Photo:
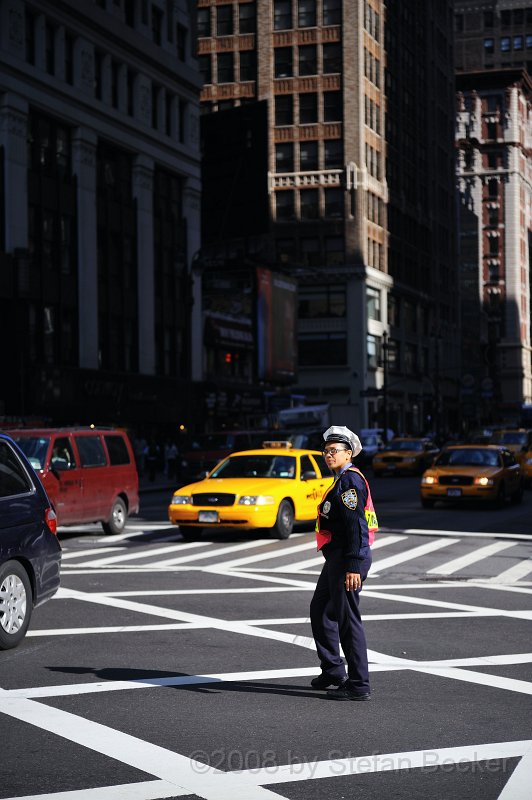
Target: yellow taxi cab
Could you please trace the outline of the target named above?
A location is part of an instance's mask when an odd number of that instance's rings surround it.
[[[522,471],[513,454],[505,448],[494,445],[470,445],[452,445],[443,450],[433,465],[422,476],[420,489],[421,503],[424,508],[432,508],[436,501],[454,501],[462,499],[478,499],[493,502],[502,507],[508,497],[515,503],[520,503],[523,494]]]
[[[268,528],[276,538],[287,539],[295,523],[315,521],[317,514],[317,507],[325,490],[332,484],[332,476],[319,451],[292,448],[289,442],[264,442],[262,449],[247,450],[233,453],[221,461],[203,480],[183,486],[174,493],[168,510],[170,522],[179,526],[184,539],[199,536],[203,529],[226,528],[247,530]]]
[[[513,453],[516,459],[521,466],[525,482],[529,484],[532,480],[532,430],[522,428],[508,429],[496,430],[492,438],[492,443],[501,445]]]
[[[431,464],[440,450],[433,442],[426,438],[401,437],[395,438],[373,457],[372,466],[374,476],[379,477],[385,474],[402,474],[411,473],[420,474]]]

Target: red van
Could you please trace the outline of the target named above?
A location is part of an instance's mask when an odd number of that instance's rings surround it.
[[[105,533],[116,534],[123,530],[129,515],[138,512],[139,505],[138,488],[138,477],[132,448],[127,435],[122,431],[113,429],[62,428],[58,429],[23,429],[9,431],[10,436],[15,440],[39,475],[57,514],[59,526],[95,522],[101,522]]]

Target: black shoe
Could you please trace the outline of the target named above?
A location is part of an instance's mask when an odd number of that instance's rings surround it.
[[[341,687],[346,683],[346,678],[335,678],[327,675],[323,673],[316,677],[311,680],[311,688],[323,690],[331,686]]]
[[[329,690],[327,693],[327,697],[331,699],[345,701],[349,700],[358,701],[367,701],[371,699],[370,693],[358,693],[348,687],[345,683],[334,690]]]

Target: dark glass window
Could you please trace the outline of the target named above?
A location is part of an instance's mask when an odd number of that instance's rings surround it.
[[[520,9],[514,9],[513,12],[513,24],[516,25],[522,25],[524,22],[524,9],[522,8]]]
[[[211,55],[203,55],[198,57],[198,61],[199,69],[205,84],[212,84],[212,76]]]
[[[284,143],[282,144],[277,144],[275,148],[276,172],[279,173],[288,173],[294,171],[294,151],[292,143]]]
[[[300,202],[301,220],[313,220],[319,218],[319,189],[305,189],[300,192]]]
[[[240,51],[240,81],[251,81],[256,80],[256,51]]]
[[[254,3],[244,3],[239,5],[239,33],[253,33],[256,29],[256,9]]]
[[[301,366],[336,365],[343,365],[347,363],[347,339],[345,333],[340,332],[338,333],[322,333],[300,334],[298,338],[298,362]]]
[[[186,27],[180,24],[177,24],[176,29],[176,47],[178,59],[182,62],[186,62],[187,53],[188,31]]]
[[[153,5],[152,6],[152,15],[151,19],[152,35],[153,40],[157,45],[161,45],[162,41],[163,13],[160,9]]]
[[[93,436],[76,436],[75,439],[82,467],[106,466],[106,458],[102,442],[100,436],[95,435]]]
[[[507,27],[512,24],[511,23],[511,11],[509,10],[503,10],[505,11],[501,11],[500,15],[501,19],[501,24],[503,27]]]
[[[493,28],[494,24],[494,15],[493,11],[485,11],[484,14],[484,27],[487,28]]]
[[[46,72],[51,75],[55,75],[55,29],[48,21],[45,26],[45,60]]]
[[[33,488],[28,476],[19,459],[7,442],[0,442],[0,497],[7,497],[30,492]]]
[[[523,36],[519,35],[520,36],[514,36],[513,43],[513,47],[515,51],[522,50],[523,48]]]
[[[198,37],[211,37],[211,8],[199,8],[197,11],[197,33]]]
[[[134,0],[124,0],[124,17],[126,24],[130,27],[135,28],[135,4]]]
[[[299,95],[299,120],[300,124],[310,124],[318,122],[318,97],[316,93],[305,93]]]
[[[324,121],[338,121],[342,119],[342,96],[341,92],[323,92],[324,112]]]
[[[112,60],[111,63],[111,100],[113,108],[118,108],[119,100],[119,93],[118,78],[119,66],[116,61]]]
[[[343,143],[341,139],[337,139],[335,140],[326,140],[324,143],[324,165],[326,169],[331,169],[343,167]]]
[[[323,25],[337,25],[341,24],[342,18],[341,0],[323,0]]]
[[[284,47],[274,49],[275,69],[275,77],[277,78],[292,77],[293,73],[292,58],[292,47]]]
[[[298,0],[298,27],[302,28],[307,27],[312,27],[316,25],[316,0]]]
[[[342,73],[342,47],[340,43],[329,43],[323,45],[323,74],[338,73]]]
[[[231,51],[226,53],[218,53],[217,58],[217,75],[218,83],[229,83],[234,81],[234,55]]]
[[[317,75],[317,49],[316,45],[305,45],[299,47],[298,57],[299,55],[299,66],[298,68],[300,76]]]
[[[275,98],[275,126],[293,125],[293,95],[277,95]]]
[[[319,169],[319,160],[318,141],[305,141],[300,143],[300,171],[313,171]]]
[[[276,191],[276,217],[278,221],[293,220],[295,215],[294,194],[293,190]]]
[[[65,33],[64,46],[65,72],[65,81],[71,85],[73,84],[73,65],[74,43],[74,38],[70,33]]]
[[[25,14],[25,59],[30,65],[35,65],[35,14],[26,7]]]
[[[509,37],[501,37],[500,42],[500,46],[501,52],[506,52],[510,51],[511,47],[511,38]]]
[[[530,49],[532,49],[532,35],[527,35],[526,38],[526,46],[527,50]]]
[[[494,39],[492,38],[488,38],[484,39],[484,50],[486,54],[493,54],[494,52]]]
[[[283,30],[292,28],[292,23],[291,0],[274,0],[274,25],[273,23],[274,30]]]
[[[115,435],[105,435],[104,437],[109,456],[110,465],[122,465],[130,463],[130,457],[124,440],[121,436]]]
[[[298,314],[300,318],[312,319],[327,318],[338,318],[345,317],[346,313],[346,290],[345,285],[340,285],[329,284],[327,285],[317,285],[309,286],[301,285],[299,288],[299,305]]]
[[[324,190],[325,206],[325,216],[331,218],[343,218],[344,214],[344,193],[343,189],[334,187],[336,188],[327,188]]]
[[[226,5],[224,6],[217,6],[216,11],[216,28],[217,36],[225,36],[233,34],[233,12],[232,5]]]

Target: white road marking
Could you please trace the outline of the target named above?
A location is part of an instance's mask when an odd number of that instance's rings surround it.
[[[255,563],[260,561],[279,558],[284,556],[288,556],[298,552],[315,550],[315,542],[305,542],[304,544],[288,547],[280,548],[277,550],[252,556],[248,556],[243,558],[220,562],[220,567],[226,570],[231,570],[242,565]]]
[[[516,546],[516,542],[497,541],[489,545],[482,547],[428,570],[427,574],[451,575],[452,574],[500,552]]]
[[[462,538],[507,538],[528,541],[532,541],[532,534],[527,534],[491,532],[444,531],[446,530],[405,528],[385,528],[379,528],[379,533],[387,534],[390,533],[408,535],[452,537],[458,536]]]
[[[272,539],[260,539],[254,541],[224,546],[210,551],[181,558],[170,559],[162,561],[157,561],[156,564],[159,568],[170,567],[184,563],[187,563],[196,560],[204,559],[229,553],[242,551],[250,549],[263,547],[265,545],[272,545]]]
[[[168,522],[169,523],[152,523],[138,524],[128,527],[124,533],[100,537],[98,538],[97,542],[115,542],[129,539],[144,536],[152,531],[172,529],[172,531],[165,538],[174,538],[180,535],[177,527]]]
[[[401,563],[415,559],[427,554],[459,542],[459,539],[444,539],[433,541],[399,553],[377,561],[373,563],[372,568],[374,573],[380,572]]]
[[[0,711],[5,714],[138,769],[174,784],[180,790],[178,794],[194,794],[206,800],[269,800],[280,796],[262,787],[251,787],[230,773],[225,773],[159,746],[101,724],[62,710],[26,699],[18,699],[11,696],[5,697],[5,693],[0,689]]]
[[[206,547],[208,543],[198,542],[184,543],[180,542],[175,544],[161,547],[155,547],[152,549],[142,549],[142,550],[127,548],[127,553],[115,555],[105,558],[92,560],[80,563],[76,565],[83,568],[108,566],[110,564],[121,564],[126,561],[139,560],[172,552]]]
[[[517,562],[516,564],[496,576],[494,580],[501,583],[510,583],[519,580],[532,572],[532,559],[528,558]]]
[[[293,563],[272,569],[271,571],[277,573],[289,573],[298,572],[311,567],[323,565],[324,561],[323,555],[321,553],[319,556]],[[376,539],[372,547],[372,550],[396,543],[396,542],[405,540],[408,537],[402,536],[390,536]]]
[[[81,550],[63,550],[62,555],[62,562],[68,559],[83,557],[90,555],[94,555],[102,553],[116,552],[126,550],[125,546],[117,547],[112,548],[106,547]]]
[[[520,761],[517,765],[499,796],[498,800],[530,800],[531,795],[532,777],[532,742],[529,742],[529,746],[523,755]]]

